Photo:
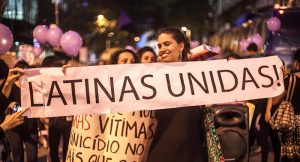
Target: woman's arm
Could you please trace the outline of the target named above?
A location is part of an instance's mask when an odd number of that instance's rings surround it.
[[[24,118],[22,116],[28,109],[28,108],[21,111],[15,113],[11,115],[7,115],[4,120],[3,123],[0,124],[0,129],[2,129],[4,133],[5,132],[23,123]]]
[[[271,110],[273,105],[273,101],[272,98],[268,98],[267,105],[266,105],[265,120],[267,123],[270,121],[271,117]]]
[[[265,121],[268,123],[270,121],[271,117],[271,110],[274,105],[279,105],[286,93],[286,91],[283,92],[283,93],[278,96],[272,98],[268,98],[266,109],[265,116]]]
[[[18,77],[22,75],[23,71],[23,69],[19,68],[12,68],[14,69],[10,69],[9,72],[7,79],[2,90],[2,94],[7,98],[8,98],[11,91],[13,85]]]

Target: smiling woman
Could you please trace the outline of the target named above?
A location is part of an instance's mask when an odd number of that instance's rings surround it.
[[[200,110],[200,106],[195,106],[193,107],[183,107],[174,109],[170,109],[158,110],[155,112],[157,120],[157,128],[153,138],[153,141],[150,147],[147,162],[201,162],[208,161],[203,146],[205,146],[204,144],[203,115],[202,111]],[[162,62],[179,62],[187,60],[187,54],[190,48],[188,41],[184,35],[179,29],[170,27],[161,30],[158,34],[158,44],[160,60]]]
[[[181,31],[175,28],[167,28],[163,29],[158,33],[157,44],[159,51],[159,55],[161,59],[161,62],[175,62],[186,61],[187,59],[187,53],[189,52],[190,48],[189,42],[181,32]]]

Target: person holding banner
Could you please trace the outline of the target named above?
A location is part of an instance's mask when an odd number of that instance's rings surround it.
[[[207,161],[207,156],[205,152],[205,134],[203,122],[204,116],[203,112],[198,105],[195,107],[186,107],[171,109],[158,110],[155,112],[157,120],[157,128],[153,138],[153,141],[150,147],[147,162],[202,162]],[[186,61],[190,46],[188,41],[184,35],[179,29],[170,27],[159,30],[157,41],[158,39],[158,46],[161,62],[177,62]]]
[[[38,120],[33,118],[29,119],[30,118],[24,118],[24,123],[16,127],[9,131],[7,137],[12,151],[13,157],[13,161],[24,161],[24,151],[26,151],[27,159],[27,161],[31,161],[33,162],[37,161],[37,156],[38,134],[38,130],[37,128],[38,124]],[[20,87],[21,85],[20,80],[16,78],[14,83],[12,86],[11,92],[9,95],[8,99],[10,103],[14,102],[21,103],[21,92]],[[30,67],[26,61],[24,60],[19,60],[14,67],[17,68],[25,69]]]
[[[137,52],[137,53],[139,57],[139,61],[142,63],[151,63],[156,62],[156,56],[155,52],[151,47],[147,46],[140,48]]]
[[[138,56],[134,53],[135,52],[129,49],[121,49],[119,50],[118,50],[113,53],[112,54],[111,59],[111,63],[114,64],[130,64],[139,62],[138,60]]]
[[[0,59],[0,70],[1,68],[0,73],[0,92],[2,92],[2,90],[5,84],[6,84],[7,78],[9,72],[9,68],[7,64],[6,64],[4,60]],[[8,105],[7,104],[9,103],[5,102],[3,102],[7,100],[7,96],[9,95],[6,95],[2,97],[6,99],[2,101],[0,105],[0,123],[3,122],[3,121],[5,117],[5,109]],[[1,95],[3,94],[1,93],[0,93]],[[9,92],[10,94],[10,89]]]
[[[5,139],[5,135],[8,131],[17,126],[18,126],[24,122],[24,118],[21,116],[29,109],[24,109],[15,113],[7,115],[5,113],[7,109],[7,108],[11,108],[14,103],[10,104],[9,105],[8,97],[11,91],[12,87],[15,82],[15,81],[23,72],[23,70],[19,68],[14,68],[9,70],[8,66],[6,64],[3,60],[0,60],[1,73],[0,76],[1,80],[0,85],[1,85],[0,92],[0,110],[1,114],[0,129],[0,161],[4,161],[8,160],[9,150],[7,143],[7,140]]]
[[[17,126],[18,126],[24,122],[24,120],[22,116],[28,109],[25,109],[23,110],[10,115],[7,115],[4,120],[0,125],[0,161],[6,161],[8,157],[8,148],[5,137],[5,133],[11,129],[16,127]],[[3,97],[1,92],[0,99],[2,101]],[[0,104],[3,104],[1,101]]]
[[[142,162],[146,161],[148,150],[154,134],[156,126],[155,116],[151,110],[140,111],[121,113],[115,113],[95,115],[78,115],[74,117],[71,133],[71,137],[69,143],[68,154],[65,161],[76,161],[76,159],[84,161],[91,161],[97,158],[105,161],[132,162],[130,161]],[[110,60],[106,61],[114,64],[131,64],[139,62],[136,53],[129,49],[119,49],[111,54]],[[74,137],[79,136],[85,141],[82,145],[78,145]],[[91,142],[97,141],[96,146]]]
[[[113,53],[121,48],[107,48],[109,49],[105,49],[101,54],[101,57],[98,62],[97,64],[100,65],[107,65],[111,64],[111,58],[110,60],[112,53]]]
[[[52,162],[58,162],[60,161],[59,152],[59,145],[61,137],[62,139],[62,143],[63,149],[62,153],[63,157],[63,161],[65,160],[67,155],[68,145],[72,123],[72,117],[66,116],[68,117],[53,117],[49,118],[49,121],[45,120],[47,119],[40,120],[47,124],[47,121],[48,123],[48,137],[49,145],[50,157]],[[41,66],[45,68],[50,67],[59,67],[63,66],[63,60],[58,57],[58,56],[54,55],[53,56],[49,56],[45,57],[43,61]]]

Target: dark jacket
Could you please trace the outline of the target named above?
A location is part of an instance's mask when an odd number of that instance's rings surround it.
[[[205,134],[203,122],[203,111],[198,107],[185,107],[183,108],[159,110],[156,111],[157,122],[157,126],[156,131],[154,135],[152,143],[149,150],[147,162],[203,162],[207,161],[207,158],[205,148]]]
[[[8,156],[8,148],[5,138],[5,134],[2,128],[0,126],[0,161],[6,161]],[[0,108],[1,118],[3,118],[4,120],[5,116],[4,111],[5,111],[7,104],[7,98],[2,94],[2,90],[0,93]],[[0,122],[1,124],[2,122],[2,121]]]

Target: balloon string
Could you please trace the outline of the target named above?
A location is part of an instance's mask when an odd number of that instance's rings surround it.
[[[58,0],[55,0],[55,23],[58,27],[59,25],[59,13]]]

